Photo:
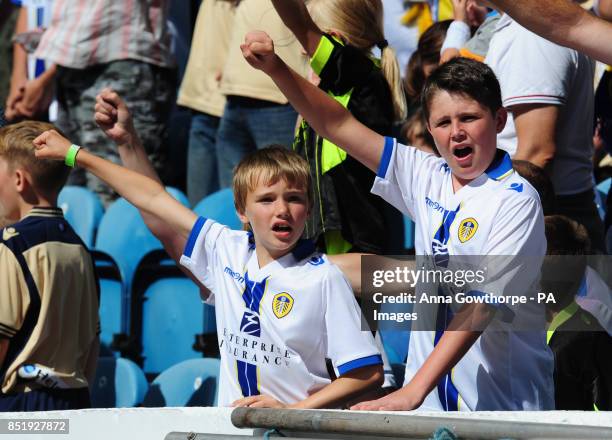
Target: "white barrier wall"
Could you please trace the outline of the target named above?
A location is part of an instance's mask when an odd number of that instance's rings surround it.
[[[59,411],[32,413],[0,413],[0,432],[6,432],[7,420],[17,421],[50,419],[54,420],[69,419],[69,434],[49,436],[34,432],[24,433],[18,436],[0,434],[0,438],[24,440],[37,439],[55,439],[120,440],[129,438],[131,440],[162,440],[169,433],[175,431],[214,434],[223,434],[253,436],[253,429],[235,429],[230,420],[231,408],[129,408],[125,409],[96,409],[73,411]],[[551,411],[553,412],[498,412],[452,413],[410,412],[410,416],[432,416],[445,419],[517,421],[526,422],[588,426],[612,427],[612,412]]]

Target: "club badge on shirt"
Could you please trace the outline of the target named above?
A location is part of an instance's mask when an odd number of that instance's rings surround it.
[[[274,315],[279,319],[284,317],[288,315],[291,311],[294,303],[294,299],[286,292],[282,292],[275,295],[273,299],[272,306]]]
[[[461,221],[458,230],[458,237],[461,243],[464,243],[470,240],[474,236],[478,229],[478,222],[473,218],[468,218]]]

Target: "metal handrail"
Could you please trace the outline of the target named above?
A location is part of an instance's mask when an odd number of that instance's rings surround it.
[[[243,408],[236,408],[231,415],[231,421],[237,428],[274,428],[284,431],[310,433],[322,433],[358,436],[403,437],[429,438],[439,427],[448,427],[460,438],[479,439],[485,440],[505,438],[518,439],[612,439],[612,428],[608,427],[514,421],[485,419],[480,420],[471,418],[423,416],[410,414],[366,413],[348,411],[300,410]]]

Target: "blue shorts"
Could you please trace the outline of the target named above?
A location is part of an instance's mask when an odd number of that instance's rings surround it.
[[[61,410],[82,409],[91,407],[89,389],[86,387],[75,389],[53,389],[43,388],[27,392],[8,394],[0,394],[0,412],[46,411],[57,410]]]

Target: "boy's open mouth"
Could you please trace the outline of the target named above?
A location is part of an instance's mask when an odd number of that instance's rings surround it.
[[[472,147],[462,147],[464,148],[459,148],[454,150],[453,153],[457,158],[462,158],[466,157],[472,153],[473,149]]]
[[[290,225],[284,224],[275,224],[272,229],[276,232],[290,232],[292,231],[292,227]]]

